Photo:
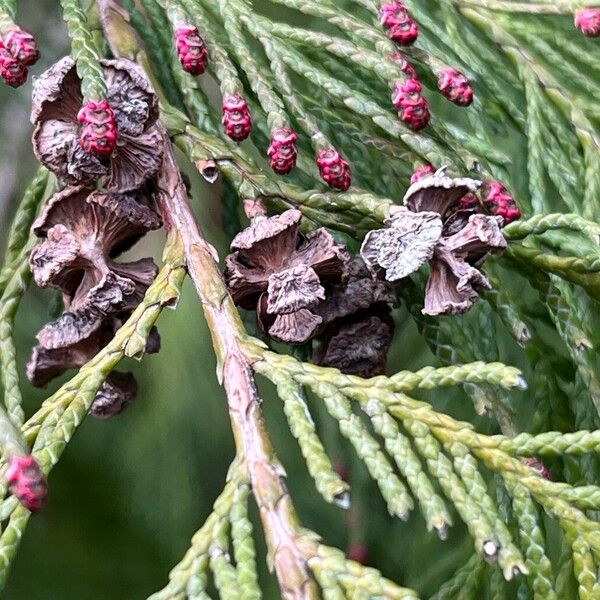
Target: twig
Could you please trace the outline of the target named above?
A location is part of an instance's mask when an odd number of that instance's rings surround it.
[[[164,139],[167,148],[162,171],[159,177],[160,201],[166,226],[177,230],[183,242],[188,271],[202,304],[218,360],[218,375],[224,386],[237,449],[246,466],[253,494],[258,506],[266,535],[271,560],[278,578],[283,598],[291,600],[317,598],[317,588],[310,575],[306,559],[298,544],[300,533],[298,520],[284,481],[284,471],[277,458],[267,434],[259,405],[260,401],[249,360],[246,356],[241,343],[246,334],[237,311],[227,291],[218,266],[216,251],[202,236],[191,211],[186,191],[173,155],[172,146],[165,130]]]

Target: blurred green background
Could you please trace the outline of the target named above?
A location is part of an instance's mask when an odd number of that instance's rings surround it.
[[[223,395],[216,381],[212,350],[198,301],[187,283],[178,310],[165,312],[158,323],[163,345],[160,353],[126,365],[138,375],[139,396],[124,414],[107,422],[87,418],[50,476],[50,500],[46,511],[31,520],[4,595],[11,600],[141,599],[165,585],[169,570],[182,557],[194,532],[202,524],[222,486],[234,451]],[[268,387],[264,391],[264,409],[272,438],[288,473],[288,483],[303,524],[321,534],[327,542],[345,549],[355,543],[367,544],[366,562],[381,569],[385,575],[428,595],[470,556],[472,545],[458,522],[445,543],[426,533],[418,510],[406,524],[389,518],[380,495],[317,402],[311,404],[319,428],[334,461],[349,472],[354,507],[350,513],[326,505],[315,492],[275,395]],[[28,118],[32,77],[25,87],[13,91],[0,85],[0,239],[2,243],[20,192],[36,170],[30,143],[31,128]],[[36,331],[50,318],[54,293],[31,288],[19,311],[17,336],[27,413],[31,414],[65,378],[42,390],[31,388],[23,374]],[[23,0],[19,3],[23,26],[35,32],[43,50],[42,64],[33,69],[38,73],[66,51],[66,36],[55,2],[48,0]],[[397,313],[397,341],[391,354],[390,371],[435,363],[404,311]],[[227,243],[222,232],[219,183],[211,189],[190,171],[198,220],[223,255]],[[475,419],[471,405],[460,391],[445,391],[435,399],[437,405],[457,416]],[[152,255],[159,261],[163,238],[161,233],[146,238],[132,252],[136,257]],[[260,561],[266,598],[279,598],[275,584]],[[526,365],[523,355],[504,359]],[[257,541],[262,548],[262,537],[257,527]]]

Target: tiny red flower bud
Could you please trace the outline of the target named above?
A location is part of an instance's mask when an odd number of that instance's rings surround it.
[[[27,67],[12,55],[10,52],[0,40],[0,75],[6,84],[12,87],[19,87],[26,82],[28,71]]]
[[[502,184],[498,182],[486,182],[482,189],[482,198],[484,206],[491,214],[503,217],[505,225],[521,218],[521,212],[517,204],[512,196]]]
[[[459,71],[453,68],[443,68],[438,75],[438,87],[443,96],[455,104],[465,107],[472,103],[474,94],[470,81]]]
[[[286,127],[278,127],[272,130],[271,142],[267,152],[270,162],[271,168],[278,174],[282,175],[287,174],[294,168],[297,158],[297,150],[295,144],[298,138],[297,133]]]
[[[105,156],[110,155],[116,146],[117,134],[115,119],[114,114],[107,100],[104,99],[98,102],[90,100],[81,108],[77,116],[77,121],[83,125],[82,131],[79,140],[80,145],[86,153],[101,156]]]
[[[532,458],[527,458],[522,460],[523,464],[530,467],[539,472],[541,476],[548,480],[552,480],[550,472],[543,464],[540,460],[534,457],[530,457]]]
[[[252,122],[250,113],[245,99],[238,93],[226,95],[223,100],[223,117],[222,122],[224,126],[225,132],[230,138],[236,141],[243,141],[249,136],[252,129]]]
[[[388,37],[398,44],[407,46],[412,44],[417,39],[419,31],[417,24],[411,16],[405,6],[401,2],[395,1],[382,5],[380,9],[380,23],[388,32]]]
[[[344,463],[340,462],[336,463],[334,463],[333,467],[335,472],[344,482],[348,482],[349,480],[349,472],[347,467]]]
[[[198,30],[195,26],[186,24],[178,27],[175,32],[176,44],[179,60],[184,70],[193,75],[200,75],[205,72],[208,61],[208,52],[204,41],[200,35]]]
[[[400,45],[405,46],[411,45],[416,41],[419,32],[417,24],[412,17],[409,16],[406,21],[395,26],[389,29],[388,36],[391,40]]]
[[[349,546],[346,554],[348,559],[352,560],[361,564],[366,564],[368,557],[368,550],[367,545],[363,542],[355,542]]]
[[[421,93],[422,90],[420,82],[415,78],[411,78],[404,82],[397,82],[392,93],[392,101],[394,105],[398,110],[400,119],[413,130],[420,130],[428,124],[430,119],[429,105]]]
[[[44,507],[47,497],[48,492],[46,480],[37,462],[32,455],[24,456],[15,456],[10,457],[5,474],[5,478],[8,484],[10,493],[14,495],[26,508],[32,512],[36,512],[40,510]]]
[[[9,31],[4,38],[4,45],[14,57],[25,66],[30,66],[36,63],[40,55],[35,39],[31,34],[19,28],[14,28]]]
[[[401,70],[413,79],[418,80],[418,76],[414,68],[406,59],[401,53],[396,53],[389,56],[389,59],[399,65]]]
[[[410,179],[410,183],[413,184],[430,175],[434,174],[436,170],[431,164],[427,164],[422,166],[415,169]]]
[[[421,96],[422,86],[418,79],[414,78],[410,78],[403,82],[399,81],[395,84],[392,96],[392,100],[395,107],[400,110],[404,107],[404,103],[406,99],[416,99],[417,95]]]
[[[351,172],[348,163],[342,157],[335,148],[330,147],[320,150],[317,156],[316,161],[318,167],[322,178],[332,188],[342,191],[346,191],[351,186]]]
[[[583,8],[576,12],[574,21],[577,28],[587,37],[596,37],[600,36],[600,9],[589,7],[587,8]]]

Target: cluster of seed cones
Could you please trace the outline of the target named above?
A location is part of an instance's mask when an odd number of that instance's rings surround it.
[[[261,211],[255,213],[250,226],[236,236],[231,245],[233,252],[227,257],[225,275],[229,290],[237,305],[249,310],[255,310],[259,327],[269,338],[282,343],[298,345],[314,340],[314,360],[322,365],[344,367],[346,371],[366,376],[372,376],[384,372],[386,353],[393,336],[393,321],[389,313],[396,297],[390,283],[372,279],[360,257],[352,259],[344,246],[338,243],[326,229],[320,228],[305,235],[300,233],[301,212],[292,208],[278,216],[268,217]]]
[[[36,154],[40,161],[53,172],[65,187],[51,197],[33,226],[33,232],[41,240],[31,253],[30,263],[36,284],[60,290],[65,312],[41,329],[37,336],[38,341],[27,367],[27,375],[34,385],[43,386],[66,370],[82,366],[102,349],[139,303],[158,270],[150,257],[124,263],[116,259],[149,231],[158,229],[162,223],[155,204],[156,189],[155,178],[162,161],[162,136],[158,128],[158,104],[155,94],[139,68],[127,60],[102,61],[108,92],[107,101],[84,105],[74,61],[67,57],[54,65],[35,82],[32,105],[33,141]],[[100,389],[90,411],[94,416],[107,417],[120,413],[136,394],[137,386],[132,374],[113,372]],[[161,343],[154,329],[147,343],[146,352],[157,352]],[[98,143],[110,133],[114,142],[112,149]],[[114,124],[106,128],[107,112]]]
[[[450,315],[465,313],[478,298],[480,290],[491,286],[480,268],[488,255],[504,251],[506,242],[500,228],[520,214],[515,202],[499,183],[485,184],[473,179],[448,177],[444,168],[436,172],[428,165],[416,171],[402,206],[392,206],[385,228],[369,232],[363,242],[359,256],[354,257],[322,227],[304,235],[299,232],[301,213],[293,208],[273,218],[255,210],[249,227],[236,236],[231,245],[232,253],[227,257],[225,276],[232,297],[238,306],[255,312],[260,330],[274,341],[295,345],[312,342],[313,360],[319,364],[339,368],[342,372],[372,377],[385,371],[386,357],[393,338],[394,326],[390,311],[397,302],[396,286],[428,262],[430,277],[426,286],[423,313],[429,315]]]

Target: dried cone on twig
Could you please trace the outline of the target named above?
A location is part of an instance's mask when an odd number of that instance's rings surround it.
[[[136,64],[125,59],[101,61],[108,90],[106,103],[88,103],[82,112],[82,97],[79,78],[72,58],[64,57],[34,81],[31,120],[34,125],[33,144],[37,158],[62,181],[69,185],[84,184],[97,179],[109,192],[127,192],[139,188],[156,173],[161,163],[163,148],[162,139],[157,126],[158,102],[153,90],[142,71]],[[116,130],[116,144],[110,152],[112,129],[113,117]]]
[[[33,226],[34,233],[43,239],[32,251],[30,259],[31,268],[37,284],[41,287],[51,286],[62,290],[66,310],[86,321],[84,332],[90,332],[108,316],[131,310],[139,303],[158,270],[150,258],[128,263],[118,263],[113,258],[129,247],[148,231],[159,228],[161,224],[160,218],[146,203],[150,201],[144,196],[120,195],[91,191],[79,186],[66,189],[54,195],[48,202],[44,210]]]
[[[127,249],[149,230],[158,228],[161,224],[160,218],[151,207],[152,199],[146,194],[127,195],[104,193],[78,186],[65,189],[52,197],[33,227],[34,233],[43,239],[32,251],[30,262],[35,281],[42,287],[51,286],[61,289],[65,311],[59,318],[43,327],[37,335],[39,344],[34,348],[27,369],[28,378],[34,385],[42,387],[68,369],[81,367],[97,354],[110,340],[141,299],[158,271],[151,258],[128,263],[118,263],[114,259],[119,253]],[[112,373],[99,390],[90,411],[95,416],[105,417],[120,413],[133,398],[137,387],[131,374]],[[146,348],[148,352],[157,351],[160,343],[157,332],[153,330]]]
[[[323,323],[313,347],[313,361],[320,365],[337,368],[345,373],[368,377],[385,374],[387,354],[393,339],[394,323],[391,314],[391,307],[396,301],[396,295],[391,284],[385,281],[373,279],[361,258],[357,257],[351,260],[348,266],[348,276],[346,280],[328,288],[326,300],[316,307],[315,312],[322,318]]]
[[[349,257],[345,249],[336,243],[331,235],[324,229],[318,229],[302,237],[299,231],[301,213],[296,210],[290,210],[272,218],[257,216],[249,227],[236,236],[231,245],[233,252],[227,257],[225,276],[229,290],[236,304],[247,310],[256,310],[259,325],[274,340],[291,344],[302,344],[314,336],[323,320],[314,310],[325,298],[325,285],[339,281],[344,277]]]
[[[99,327],[90,332],[85,332],[85,323],[68,312],[55,321],[48,324],[38,334],[39,345],[35,346],[27,366],[27,377],[35,387],[44,387],[53,379],[69,370],[78,368],[86,364],[110,341],[128,314],[103,320]],[[137,384],[132,374],[112,371],[98,391],[90,409],[90,414],[99,418],[107,418],[121,413],[134,398],[137,392]],[[148,353],[156,353],[160,348],[160,338],[157,331],[154,327],[151,331],[145,350]]]
[[[434,174],[419,180],[409,188],[404,200],[405,207],[394,207],[387,222],[388,228],[369,232],[362,244],[361,255],[374,275],[384,277],[389,281],[396,281],[407,276],[429,261],[430,273],[425,292],[424,315],[457,314],[466,312],[479,297],[478,288],[490,288],[489,282],[479,267],[491,252],[500,252],[507,246],[500,230],[501,218],[494,216],[489,216],[478,213],[480,205],[464,207],[461,203],[466,196],[479,190],[480,182],[467,178],[449,178],[441,168]]]

